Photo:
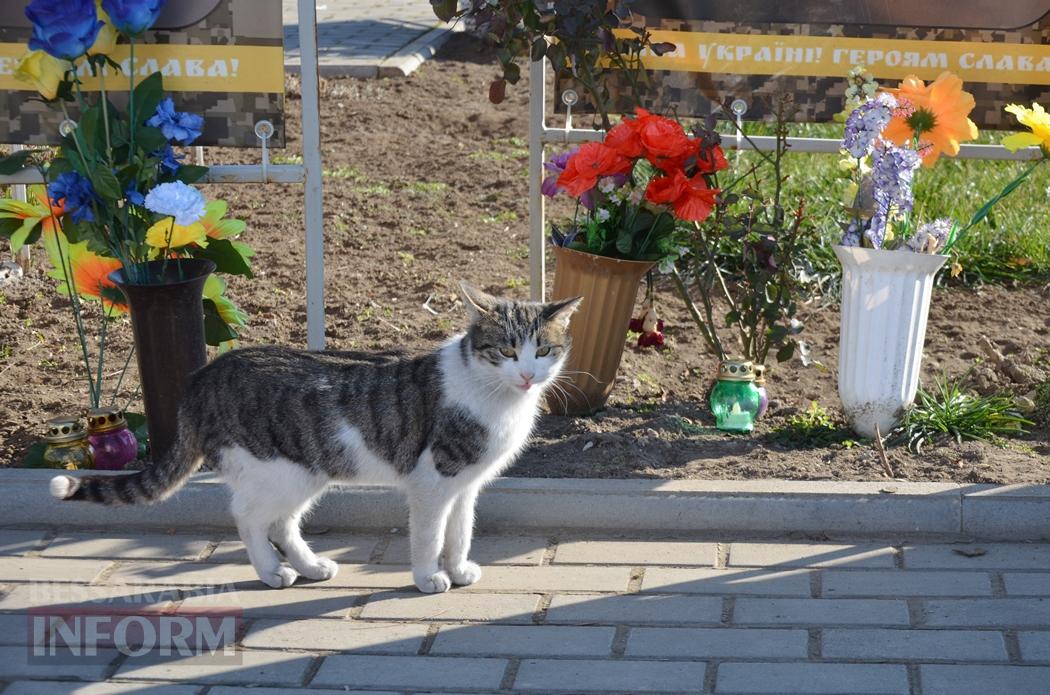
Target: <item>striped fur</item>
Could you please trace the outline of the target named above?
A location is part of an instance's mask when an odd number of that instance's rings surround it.
[[[144,471],[126,476],[56,477],[51,492],[58,498],[116,505],[156,502],[170,496],[202,463],[220,469],[232,491],[234,516],[261,579],[272,586],[288,586],[298,573],[313,578],[330,578],[335,569],[309,551],[298,534],[299,520],[330,480],[354,480],[396,485],[407,492],[412,517],[413,561],[418,586],[425,591],[445,590],[452,583],[467,583],[481,574],[466,558],[476,496],[482,485],[510,464],[524,445],[537,415],[543,390],[555,380],[569,349],[567,322],[579,299],[547,304],[502,301],[464,285],[464,300],[471,318],[468,330],[432,352],[416,356],[402,353],[305,352],[274,346],[239,349],[219,357],[192,377],[179,410],[179,441],[167,458]],[[268,543],[277,539],[293,568],[283,567]]]

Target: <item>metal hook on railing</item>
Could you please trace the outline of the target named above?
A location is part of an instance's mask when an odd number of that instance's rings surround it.
[[[569,134],[572,129],[572,107],[579,102],[579,94],[574,89],[567,89],[562,92],[561,99],[566,108],[566,113],[564,131],[564,139],[567,143]]]
[[[267,120],[260,120],[255,124],[254,131],[260,141],[262,152],[262,158],[261,162],[263,183],[269,183],[269,165],[270,159],[269,155],[268,142],[270,138],[274,135],[275,129],[272,123]]]
[[[744,99],[736,98],[730,103],[730,110],[734,115],[736,119],[736,149],[740,151],[743,141],[743,128],[742,117],[746,114],[749,109],[749,105]]]

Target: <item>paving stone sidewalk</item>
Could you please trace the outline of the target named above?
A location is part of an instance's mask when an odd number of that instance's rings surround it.
[[[428,0],[316,0],[318,28],[319,66],[321,73],[366,78],[408,75],[434,52],[448,37],[447,27],[436,18]],[[300,63],[300,46],[297,21],[297,0],[283,0],[283,13],[286,65],[296,69]]]
[[[479,538],[474,554],[486,573],[477,585],[427,597],[412,589],[406,538],[400,535],[311,535],[313,546],[342,565],[337,578],[276,590],[261,587],[237,538],[213,533],[142,535],[99,532],[0,529],[0,691],[3,695],[146,692],[173,695],[260,695],[332,691],[381,694],[711,693],[744,694],[1029,695],[1050,693],[1050,544],[981,543],[968,545],[774,541],[563,538],[492,536]],[[72,614],[54,607],[89,604],[105,611],[133,607],[171,616],[233,608],[244,612],[233,658],[129,656],[104,648],[97,658],[29,660],[29,613]]]

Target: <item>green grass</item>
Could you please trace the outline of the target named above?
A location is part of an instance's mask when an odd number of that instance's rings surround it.
[[[974,440],[1001,444],[1003,436],[1024,434],[1024,427],[1034,424],[1020,415],[1012,398],[1004,395],[984,396],[970,392],[967,381],[968,373],[956,379],[941,377],[930,391],[920,388],[915,405],[906,413],[903,423],[894,434],[894,439],[905,439],[910,448],[919,453],[924,445],[942,443],[953,440],[960,444],[965,440]]]
[[[1050,166],[1044,164],[1018,190],[997,205],[992,215],[970,231],[952,255],[964,270],[959,279],[967,283],[1037,280],[1050,276],[1050,197]],[[915,186],[917,220],[924,221],[947,216],[965,225],[984,202],[995,195],[1028,165],[1018,162],[959,160],[942,157],[935,167],[918,171]],[[818,273],[838,274],[838,265],[831,248],[841,236],[840,222],[844,219],[840,201],[846,182],[838,172],[838,156],[824,154],[789,153],[786,163],[785,205],[790,206],[802,197],[806,200],[809,222],[816,234],[809,256]],[[841,138],[842,126],[837,124],[799,124],[792,127],[792,136]],[[977,142],[982,144],[999,143],[1005,132],[983,131]],[[745,126],[749,134],[770,134],[770,125],[753,123]],[[741,153],[740,170],[758,158],[755,153]],[[738,157],[730,153],[731,164]],[[731,143],[735,136],[724,136]]]
[[[854,443],[850,438],[850,434],[844,427],[833,421],[825,408],[813,400],[806,411],[791,416],[786,424],[773,431],[772,438],[781,444],[797,448],[824,447],[838,444],[850,448]]]

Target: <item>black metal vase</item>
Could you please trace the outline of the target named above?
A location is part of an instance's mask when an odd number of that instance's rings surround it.
[[[207,359],[202,302],[202,294],[205,281],[216,268],[212,261],[203,259],[171,259],[165,267],[164,261],[153,261],[138,267],[136,273],[151,279],[149,283],[131,282],[123,269],[112,272],[109,277],[125,295],[129,304],[152,457],[154,462],[162,460],[174,443],[177,432],[177,411],[184,388],[191,374],[205,365]]]

